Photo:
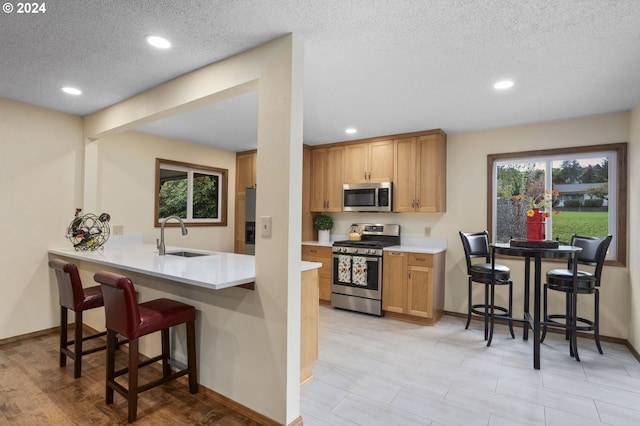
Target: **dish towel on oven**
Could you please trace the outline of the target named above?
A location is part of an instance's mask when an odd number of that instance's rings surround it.
[[[339,255],[338,260],[338,281],[342,283],[351,283],[351,256],[345,255]]]
[[[353,284],[360,286],[367,286],[367,263],[366,258],[358,256],[354,256],[352,259],[353,264],[352,269],[353,269],[352,274]]]

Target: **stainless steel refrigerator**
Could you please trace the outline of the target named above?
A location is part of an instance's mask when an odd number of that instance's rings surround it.
[[[245,225],[245,254],[255,255],[255,238],[256,204],[256,188],[247,188],[245,192],[246,196]]]

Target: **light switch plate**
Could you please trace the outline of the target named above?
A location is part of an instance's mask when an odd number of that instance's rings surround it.
[[[261,236],[264,238],[270,238],[272,233],[272,220],[271,216],[263,216],[262,215],[260,224],[261,228]]]

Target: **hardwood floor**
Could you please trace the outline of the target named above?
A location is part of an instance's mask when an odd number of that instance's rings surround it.
[[[73,361],[68,359],[66,368],[60,368],[57,346],[58,333],[51,333],[46,335],[0,345],[0,425],[102,425],[127,423],[127,408],[125,399],[116,394],[113,404],[107,406],[105,402],[105,351],[83,357],[81,379],[73,379]],[[190,394],[185,377],[145,392],[139,396],[137,425],[204,425],[209,424],[235,426],[240,425],[252,426],[260,424],[212,399],[206,389],[194,395]],[[151,377],[158,378],[161,370],[147,367],[140,370],[141,384]],[[116,369],[126,365],[126,352],[118,351]],[[100,338],[93,342],[89,342],[87,347],[104,343]]]

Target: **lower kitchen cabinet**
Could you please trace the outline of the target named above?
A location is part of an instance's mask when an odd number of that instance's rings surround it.
[[[308,261],[322,263],[322,266],[319,270],[319,302],[323,304],[330,304],[331,299],[332,263],[332,248],[328,247],[312,245],[302,245],[302,261]]]
[[[301,345],[300,364],[301,368],[300,372],[301,384],[305,383],[313,378],[312,368],[314,363],[318,358],[319,318],[318,291],[318,270],[302,271],[301,282]]]
[[[428,254],[396,251],[384,252],[382,307],[384,316],[429,325],[434,325],[442,318],[444,307],[444,269],[445,253]]]

